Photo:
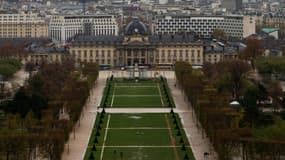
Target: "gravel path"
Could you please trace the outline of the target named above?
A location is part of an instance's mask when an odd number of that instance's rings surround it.
[[[70,137],[68,141],[65,145],[65,148],[62,156],[62,160],[82,160],[84,157],[84,155],[88,145],[89,138],[91,134],[96,117],[96,112],[94,112],[100,102],[105,84],[105,80],[106,80],[105,76],[100,75],[98,81],[97,79],[97,83],[91,91],[90,100],[87,102],[85,107],[81,116],[80,125],[77,123],[75,128],[75,132],[70,133]]]

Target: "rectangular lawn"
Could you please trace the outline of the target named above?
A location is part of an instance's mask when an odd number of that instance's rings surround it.
[[[185,155],[187,154],[191,160],[194,159],[192,152],[184,132],[182,128],[180,137],[176,135],[177,131],[175,128],[173,117],[169,114],[150,113],[152,114],[107,114],[105,115],[101,124],[101,129],[99,130],[98,143],[94,143],[96,130],[98,123],[98,118],[96,121],[92,135],[90,139],[89,146],[86,152],[85,160],[89,160],[90,154],[94,155],[95,159],[110,160],[161,160],[176,160],[178,155],[179,159],[184,159]],[[181,150],[181,144],[179,141],[182,137],[184,140],[185,150]],[[91,151],[95,144],[96,150]],[[181,123],[179,122],[179,126],[181,127]]]
[[[119,82],[115,81],[109,82],[108,87],[110,89],[106,89],[104,99],[106,99],[105,103],[106,107],[116,107],[120,108],[129,107],[141,107],[139,108],[145,107],[149,108],[150,107],[170,107],[169,102],[167,102],[167,98],[166,95],[168,91],[165,91],[163,85],[164,83],[160,81],[156,81],[150,80],[149,81],[145,81],[136,83],[136,82],[123,81]],[[168,98],[172,99],[172,96]],[[169,96],[171,96],[170,93]]]

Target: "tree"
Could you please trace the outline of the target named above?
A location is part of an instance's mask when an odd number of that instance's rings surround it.
[[[245,59],[250,61],[251,63],[252,68],[255,69],[255,65],[254,62],[256,58],[262,55],[263,51],[262,49],[263,49],[261,40],[255,39],[247,39],[245,43],[246,45],[246,47],[242,53],[241,51],[241,57]]]
[[[269,84],[268,91],[269,95],[273,98],[273,104],[272,104],[275,112],[279,107],[280,109],[280,104],[281,100],[280,100],[283,95],[283,92],[279,82],[277,81],[273,81]]]
[[[15,73],[21,68],[21,64],[18,60],[11,58],[3,58],[5,59],[0,59],[0,75],[4,76],[4,79],[6,79],[10,77]]]
[[[25,65],[25,69],[29,74],[30,79],[32,75],[32,71],[34,71],[36,67],[36,65],[30,62]]]
[[[35,93],[40,94],[42,95],[44,91],[44,79],[42,75],[41,74],[37,74],[35,75],[29,79],[28,84],[29,82],[29,87],[31,91],[31,93]]]
[[[239,95],[241,90],[243,87],[246,74],[249,70],[250,68],[247,62],[240,60],[231,60],[227,61],[221,62],[217,64],[217,72],[221,75],[217,76],[219,77],[217,81],[218,85],[220,91],[231,91],[232,95],[234,99],[239,99]]]
[[[233,82],[234,88],[233,87],[234,98],[239,99],[239,93],[242,88],[243,83],[243,79],[244,79],[246,74],[249,70],[250,69],[248,64],[246,62],[239,60],[231,60],[233,61],[229,61],[228,71],[230,74],[232,82]]]
[[[206,62],[203,64],[203,68],[202,69],[205,76],[210,80],[214,80],[217,76],[218,73],[217,72],[216,64],[208,63],[210,62]]]
[[[246,88],[243,98],[243,105],[247,107],[255,107],[257,105],[257,101],[259,97],[259,90],[256,85],[250,85],[250,86]]]
[[[219,40],[226,40],[227,35],[226,34],[224,30],[222,29],[217,29],[219,28],[215,29],[214,29],[212,33],[212,37]]]

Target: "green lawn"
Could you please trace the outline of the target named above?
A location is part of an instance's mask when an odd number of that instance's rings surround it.
[[[169,136],[168,129],[109,129],[107,139],[105,145],[116,146],[133,146],[137,145],[146,146],[164,146],[171,145],[171,141]],[[128,139],[126,139],[122,137],[126,137]]]
[[[160,97],[161,96],[114,96],[113,100],[113,104],[111,99],[110,103],[110,106],[115,107],[163,107]]]
[[[147,160],[168,159],[175,160],[175,153],[179,154],[179,159],[183,159],[186,153],[191,159],[194,159],[192,152],[183,129],[182,128],[180,121],[176,114],[176,120],[179,126],[179,129],[175,128],[173,115],[169,114],[106,114],[103,119],[99,132],[100,134],[97,138],[99,142],[95,144],[96,150],[92,152],[96,159],[100,159],[101,153],[104,160],[124,159],[125,160]],[[91,149],[94,144],[96,129],[99,124],[98,115],[94,128],[85,157],[86,160],[87,160],[92,151]],[[186,147],[186,151],[181,150],[182,143],[180,142],[181,138]],[[174,139],[175,150],[171,139],[171,135]],[[170,122],[170,128],[168,128],[167,122]],[[178,130],[180,131],[181,135],[177,135]],[[104,143],[104,137],[106,137],[106,141]],[[102,149],[104,149],[102,153]]]
[[[121,128],[144,127],[163,128],[163,127],[166,128],[167,126],[164,115],[162,114],[121,114],[112,114],[112,118],[110,119],[110,123],[109,127],[112,128]]]
[[[166,94],[168,94],[171,101],[172,106],[174,106],[173,104],[171,95],[169,91],[164,91],[162,84],[165,82],[159,81],[155,81],[151,80],[149,81],[140,82],[134,83],[136,82],[123,81],[119,82],[113,81],[109,81],[107,85],[111,87],[110,88],[107,96],[107,92],[108,88],[107,86],[104,93],[105,94],[103,100],[107,99],[106,100],[106,106],[109,107],[164,107],[169,107],[169,102],[168,104]]]
[[[113,94],[118,95],[155,95],[159,96],[159,94],[158,85],[150,86],[135,86],[127,85],[123,87],[124,86],[117,86],[115,83],[115,88],[113,92]]]
[[[127,160],[175,160],[175,156],[173,150],[173,148],[119,148],[113,147],[115,148],[105,148],[104,155],[104,160],[122,160],[120,159]],[[179,156],[182,157],[184,156],[182,152],[179,152]],[[180,148],[177,149],[180,150]],[[98,158],[99,160],[99,155]]]

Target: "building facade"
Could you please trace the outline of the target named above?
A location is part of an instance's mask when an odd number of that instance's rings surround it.
[[[196,41],[192,35],[148,35],[148,31],[145,25],[141,22],[137,20],[133,20],[126,27],[124,36],[80,36],[72,42],[69,52],[74,59],[79,62],[96,62],[100,65],[123,66],[132,66],[136,64],[143,65],[159,66],[160,65],[173,65],[177,61],[186,61],[194,65],[203,65],[203,45],[200,41]]]
[[[227,36],[229,37],[241,39],[244,38],[245,30],[247,35],[251,31],[255,33],[255,23],[248,23],[243,16],[203,16],[181,15],[159,15],[156,16],[153,28],[155,34],[174,34],[183,33],[194,32],[201,38],[212,38],[212,32],[216,29],[220,29],[224,30]],[[246,26],[247,30],[244,29],[244,26]]]
[[[231,12],[232,11],[236,11],[241,10],[243,6],[242,5],[242,0],[221,0],[221,4],[222,8],[226,8],[226,10]]]
[[[88,35],[118,35],[118,25],[117,23],[114,15],[80,15],[76,16],[66,15],[54,15],[53,17],[52,15],[49,25],[49,34],[52,39],[62,43],[64,43],[72,38],[77,35],[83,34]]]
[[[35,14],[0,14],[0,38],[35,38],[48,37],[48,24],[44,19],[40,17]]]
[[[204,45],[204,62],[214,63],[218,63],[222,61],[234,59],[237,59],[238,57],[238,53],[241,51],[245,48],[244,44],[237,42],[228,42],[226,43],[210,41],[211,42],[205,42]]]
[[[31,52],[24,56],[20,57],[21,62],[24,64],[31,63],[37,65],[44,63],[62,63],[64,61],[69,60],[71,59],[69,54],[67,53],[69,52],[37,52],[35,53]]]
[[[243,19],[243,37],[245,38],[251,35],[256,33],[256,16],[244,16]]]

